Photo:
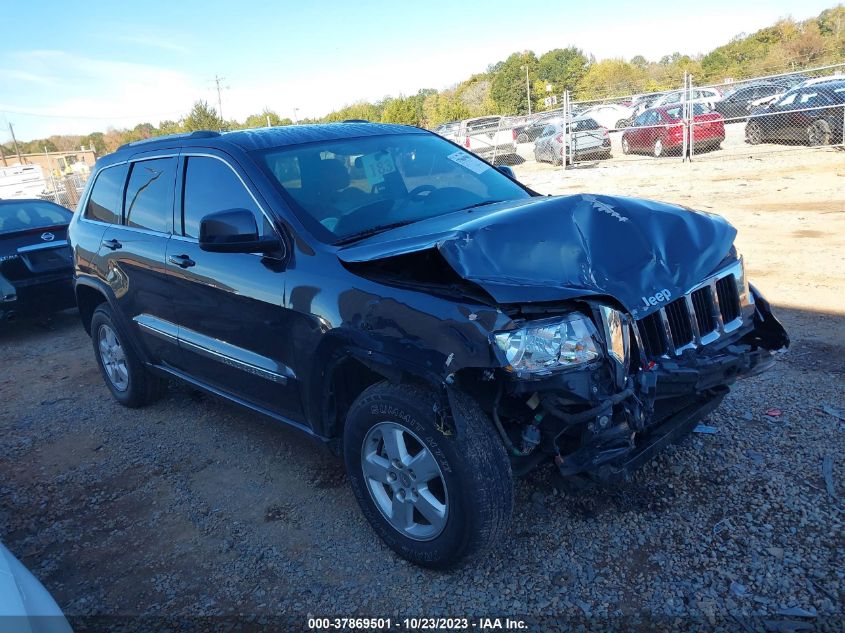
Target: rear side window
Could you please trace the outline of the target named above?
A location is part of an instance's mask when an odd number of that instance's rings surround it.
[[[173,157],[134,162],[132,165],[126,192],[124,207],[127,226],[161,232],[168,232],[170,227],[173,207],[174,187],[177,159]]]
[[[95,182],[84,213],[86,219],[115,224],[120,223],[122,195],[126,177],[127,165],[123,164],[103,169],[98,175]]]
[[[202,157],[189,157],[186,163],[183,200],[183,234],[188,237],[198,238],[200,221],[205,216],[211,213],[235,209],[246,209],[253,213],[260,231],[264,224],[263,215],[250,194],[236,174],[227,164],[214,158]]]

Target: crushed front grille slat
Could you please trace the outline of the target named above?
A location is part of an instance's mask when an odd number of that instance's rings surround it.
[[[680,354],[683,349],[712,342],[725,333],[721,324],[728,324],[742,317],[742,312],[739,291],[734,273],[730,272],[717,279],[715,283],[711,280],[687,295],[671,302],[660,310],[637,321],[637,328],[645,356],[649,359]]]
[[[702,335],[709,333],[716,329],[713,317],[713,306],[711,297],[708,288],[703,288],[693,292],[691,295],[695,311],[699,332]]]
[[[727,323],[734,320],[740,316],[740,307],[734,275],[729,275],[718,280],[716,286],[721,314],[724,322]]]

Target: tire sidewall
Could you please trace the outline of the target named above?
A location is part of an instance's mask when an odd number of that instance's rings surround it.
[[[396,394],[384,394],[374,393],[355,403],[349,412],[344,431],[344,458],[350,485],[365,516],[384,542],[400,555],[418,564],[433,567],[448,566],[467,549],[468,541],[476,527],[472,488],[475,476],[462,456],[460,442],[455,435],[447,436],[435,427],[433,412],[417,403]],[[448,515],[445,529],[435,538],[428,541],[416,541],[403,535],[391,525],[376,506],[370,493],[361,465],[362,446],[368,431],[376,424],[387,421],[398,423],[410,430],[424,443],[439,465],[446,485],[448,502]]]
[[[110,309],[107,304],[99,307],[95,310],[91,320],[91,337],[93,344],[96,361],[102,375],[104,382],[114,399],[124,406],[138,406],[143,399],[145,386],[143,382],[143,369],[134,352],[122,331],[115,323]],[[102,361],[99,348],[99,331],[102,324],[110,327],[119,341],[125,355],[128,375],[128,387],[124,392],[115,388],[108,376]]]

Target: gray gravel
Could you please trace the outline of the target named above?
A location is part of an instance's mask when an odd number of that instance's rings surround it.
[[[845,348],[827,343],[824,355],[805,332],[817,334],[818,318],[788,311],[783,313],[795,343],[770,373],[740,383],[709,421],[717,433],[694,435],[647,466],[626,486],[613,488],[579,487],[546,469],[519,482],[512,531],[497,550],[450,574],[421,570],[394,556],[368,528],[347,486],[341,463],[302,435],[175,384],[161,402],[142,410],[126,410],[113,403],[98,373],[88,339],[73,312],[58,315],[51,331],[25,322],[0,332],[0,538],[43,582],[68,614],[284,616],[303,629],[306,615],[364,615],[401,617],[440,615],[545,616],[543,627],[578,620],[588,626],[742,631],[787,630],[842,630],[845,592],[845,422],[834,414],[845,410]],[[843,332],[842,317],[829,322]]]

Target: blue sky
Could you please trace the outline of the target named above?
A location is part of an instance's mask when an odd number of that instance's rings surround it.
[[[445,88],[518,50],[544,51],[573,44],[600,58],[643,55],[652,60],[675,51],[692,54],[706,51],[742,32],[751,32],[789,14],[798,19],[813,16],[836,2],[807,0],[799,4],[782,0],[711,0],[707,3],[629,2],[614,0],[570,3],[548,0],[387,2],[366,0],[256,3],[209,0],[147,0],[143,3],[0,0],[0,141],[8,141],[7,121],[13,122],[18,138],[28,139],[55,133],[81,133],[180,117],[199,98],[217,104],[211,81],[215,74],[224,77],[223,115],[241,119],[268,106],[283,116],[317,116],[354,101],[415,92],[422,87]]]

